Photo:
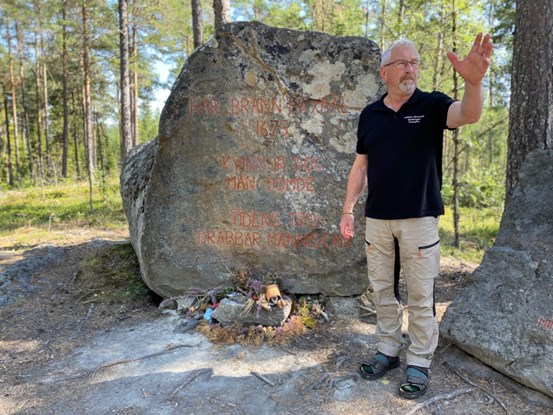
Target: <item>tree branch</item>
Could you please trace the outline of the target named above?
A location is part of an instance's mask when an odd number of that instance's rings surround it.
[[[450,400],[456,397],[461,395],[470,393],[474,391],[472,388],[466,388],[464,389],[459,389],[447,394],[437,395],[417,405],[409,411],[406,415],[414,415],[417,411],[430,405],[441,400]]]

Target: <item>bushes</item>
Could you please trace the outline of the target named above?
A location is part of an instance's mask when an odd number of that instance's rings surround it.
[[[502,207],[505,195],[505,188],[503,171],[497,171],[498,169],[479,170],[473,167],[463,174],[459,184],[459,202],[461,207],[487,208],[488,207]],[[450,179],[443,184],[442,191],[443,198],[446,205],[453,205],[453,186]]]

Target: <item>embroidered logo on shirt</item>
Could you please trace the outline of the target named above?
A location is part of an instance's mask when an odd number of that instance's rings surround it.
[[[417,124],[421,122],[422,118],[424,118],[424,115],[417,115],[413,116],[405,116],[404,119],[406,119],[409,124]]]

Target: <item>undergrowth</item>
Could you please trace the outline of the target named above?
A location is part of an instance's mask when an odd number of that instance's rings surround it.
[[[503,207],[479,208],[470,208],[464,207],[460,208],[460,221],[459,225],[460,237],[460,248],[453,247],[454,239],[453,213],[451,207],[446,207],[445,215],[440,218],[440,227],[441,251],[442,255],[479,264],[482,261],[485,251],[492,246],[498,233],[501,217],[503,211]]]
[[[260,346],[265,344],[271,346],[286,344],[295,338],[306,333],[308,328],[300,316],[293,315],[286,320],[282,326],[278,327],[253,325],[245,326],[237,325],[221,326],[217,324],[211,325],[204,319],[198,326],[197,331],[204,334],[212,343],[229,345],[238,344],[245,346]]]
[[[90,284],[89,291],[82,301],[87,302],[103,302],[118,303],[139,300],[148,297],[153,300],[155,296],[143,282],[135,253],[130,243],[120,243],[101,249],[93,256],[82,260],[76,275],[76,281],[85,281]]]

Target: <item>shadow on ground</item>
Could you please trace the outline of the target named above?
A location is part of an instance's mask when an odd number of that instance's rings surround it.
[[[128,242],[96,240],[77,245],[62,247],[42,246],[26,252],[0,253],[1,294],[10,299],[0,308],[1,333],[0,339],[0,414],[58,414],[62,415],[145,414],[372,414],[376,415],[406,413],[429,414],[551,414],[553,401],[506,378],[450,345],[440,343],[431,372],[431,390],[419,401],[406,401],[397,396],[397,387],[404,377],[405,365],[376,381],[366,381],[357,374],[358,364],[377,350],[372,319],[332,319],[284,346],[250,348],[238,345],[213,345],[201,334],[175,330],[181,321],[178,316],[162,314],[148,295],[122,296],[105,295],[111,286],[108,278],[82,268],[97,258],[108,261],[117,246]],[[468,269],[460,264],[446,264],[437,286],[437,300],[446,305],[469,277]]]

